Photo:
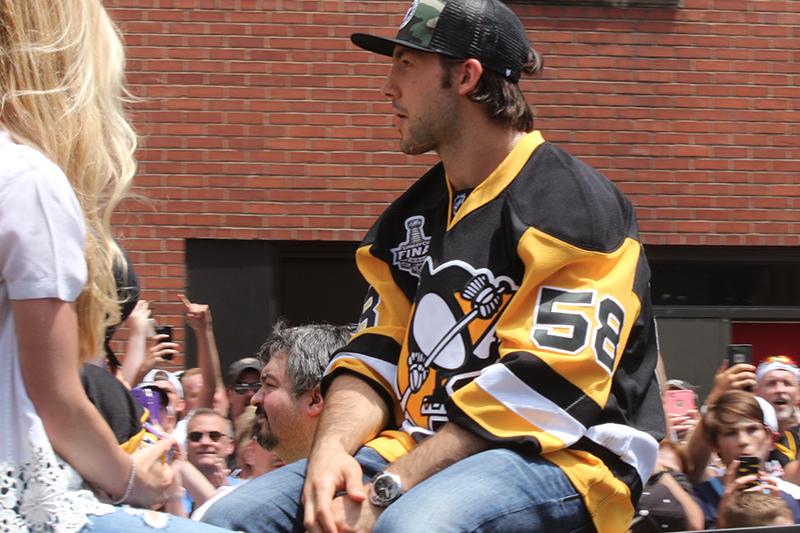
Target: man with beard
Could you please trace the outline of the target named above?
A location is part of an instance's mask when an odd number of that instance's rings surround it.
[[[780,436],[775,448],[770,456],[770,460],[777,460],[783,466],[797,459],[797,452],[800,441],[798,437],[798,422],[795,411],[800,393],[799,383],[800,371],[792,359],[784,355],[775,355],[767,358],[759,364],[756,370],[756,381],[755,394],[765,399],[774,407],[778,421],[778,429]]]
[[[385,210],[366,235],[355,255],[358,268],[368,285],[357,334],[331,359],[322,384],[325,404],[308,457],[265,475],[253,507],[209,510],[208,522],[249,531],[478,531],[627,531],[644,481],[650,477],[664,430],[664,416],[656,374],[657,346],[649,290],[649,273],[632,205],[607,178],[534,131],[533,114],[519,84],[521,76],[537,74],[543,64],[518,17],[501,0],[414,0],[393,39],[360,33],[350,35],[354,45],[389,57],[382,92],[390,102],[403,153],[413,155],[434,151],[442,159]]]
[[[258,354],[264,365],[260,375],[261,387],[252,398],[252,404],[256,407],[254,435],[260,445],[273,452],[286,464],[305,458],[308,454],[324,403],[320,388],[322,376],[332,354],[346,344],[353,331],[352,327],[317,324],[289,327],[280,320],[275,325],[270,336],[261,347]],[[269,474],[251,480],[221,498],[210,503],[210,508],[203,511],[202,520],[212,522],[231,513],[243,516],[262,505],[264,487],[269,485]]]
[[[277,322],[271,335],[260,349],[259,356],[264,364],[260,377],[261,387],[252,398],[251,403],[256,406],[256,437],[261,446],[276,453],[286,464],[307,457],[314,434],[325,401],[320,391],[320,381],[332,353],[345,345],[352,332],[348,327],[314,324],[288,328],[283,322]]]

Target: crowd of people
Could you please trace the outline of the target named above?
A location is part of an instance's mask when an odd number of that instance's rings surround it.
[[[119,33],[99,0],[0,0],[0,425],[0,530],[5,531],[347,531],[660,531],[795,522],[800,518],[797,415],[798,368],[786,357],[720,369],[703,411],[664,409],[665,387],[691,389],[687,383],[659,381],[656,331],[649,294],[649,270],[640,240],[633,206],[608,179],[541,135],[518,81],[538,73],[544,65],[517,16],[500,0],[414,0],[393,39],[358,32],[350,37],[357,47],[391,58],[382,92],[390,100],[404,154],[437,153],[441,160],[385,210],[356,251],[356,264],[369,286],[357,327],[275,323],[258,352],[221,367],[210,306],[181,297],[186,324],[197,340],[197,367],[173,372],[181,347],[168,332],[150,330],[151,308],[141,297],[134,268],[114,237],[110,216],[134,179],[136,138],[124,111],[124,51]],[[124,350],[112,350],[112,336],[124,324],[128,335]]]
[[[669,434],[661,443],[657,465],[637,506],[632,528],[633,532],[666,531],[686,531],[753,526],[800,524],[800,493],[797,448],[800,420],[798,401],[800,397],[800,369],[789,356],[779,355],[765,358],[756,366],[748,363],[724,364],[716,374],[713,387],[701,406],[696,400],[695,387],[685,381],[671,380],[665,382],[664,394]],[[669,390],[689,391],[694,397],[688,409],[668,404]]]

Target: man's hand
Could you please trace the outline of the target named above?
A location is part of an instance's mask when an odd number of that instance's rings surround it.
[[[700,418],[700,414],[698,410],[694,409],[680,415],[668,413],[667,415],[669,419],[670,425],[675,432],[678,442],[681,443],[685,442],[688,436],[698,423]]]
[[[195,332],[201,332],[206,330],[211,325],[212,321],[210,307],[206,304],[191,303],[182,293],[179,297],[184,305],[186,321]]]
[[[209,480],[216,489],[222,486],[228,485],[228,477],[231,472],[227,465],[227,458],[219,458],[216,462],[214,472],[208,476]]]
[[[334,533],[338,531],[338,523],[348,523],[355,515],[350,503],[360,506],[365,499],[366,493],[362,480],[363,474],[361,467],[357,461],[341,447],[332,444],[315,447],[309,459],[303,492],[304,514],[304,526],[309,533],[323,532]],[[346,490],[346,496],[335,498],[337,491]],[[334,508],[334,500],[348,500],[348,502],[338,502]],[[363,505],[372,507],[369,503]]]
[[[718,516],[716,526],[719,529],[727,526],[724,519],[726,514],[726,510],[737,493],[742,492],[762,491],[771,495],[780,497],[780,491],[777,486],[775,479],[767,475],[764,471],[760,471],[758,475],[750,475],[737,477],[737,470],[740,464],[740,460],[733,460],[728,466],[722,479],[724,486],[724,490],[718,508]]]
[[[724,393],[731,390],[752,390],[756,384],[755,373],[756,368],[753,365],[741,363],[728,368],[728,364],[725,360],[715,376],[713,387],[706,400],[706,405],[713,405],[719,397]]]
[[[126,320],[126,325],[131,328],[132,334],[136,334],[146,336],[148,328],[148,322],[151,315],[151,311],[149,307],[149,302],[145,300],[139,300],[127,319]]]
[[[346,496],[339,496],[334,499],[331,506],[338,533],[370,533],[373,529],[376,522],[382,510],[365,500],[359,503]],[[368,486],[363,486],[364,493],[368,492]]]
[[[158,366],[172,361],[179,352],[180,345],[175,342],[163,342],[170,337],[165,334],[157,334],[151,338],[157,343],[150,347],[145,360],[142,365],[146,372]]]

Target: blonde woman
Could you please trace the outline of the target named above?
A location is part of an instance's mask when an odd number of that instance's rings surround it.
[[[110,236],[110,214],[133,178],[135,137],[125,118],[121,104],[124,57],[120,37],[99,0],[0,0],[0,428],[0,531],[100,531],[140,529],[150,524],[178,530],[198,525],[169,519],[167,515],[119,509],[100,501],[143,507],[159,506],[178,490],[173,484],[171,468],[161,459],[174,443],[166,439],[131,456],[120,450],[110,428],[87,398],[79,381],[79,363],[102,350],[104,327],[119,320],[111,265],[121,254]]]

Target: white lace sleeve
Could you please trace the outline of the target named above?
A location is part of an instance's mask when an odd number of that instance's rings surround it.
[[[24,464],[13,465],[6,463],[0,466],[0,531],[6,532],[49,531],[63,533],[79,531],[86,523],[88,515],[101,515],[115,511],[113,506],[99,502],[90,490],[76,488],[82,481],[73,470],[56,456],[50,447],[35,446],[30,461]]]

